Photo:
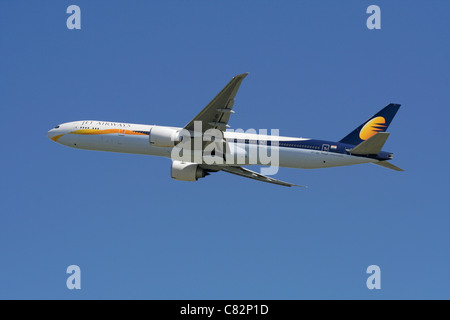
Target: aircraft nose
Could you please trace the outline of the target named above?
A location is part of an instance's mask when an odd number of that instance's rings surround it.
[[[49,130],[46,135],[47,137],[48,138],[52,140],[53,141],[57,142],[58,139],[62,136],[59,131],[60,130],[58,130],[54,128],[50,130]]]

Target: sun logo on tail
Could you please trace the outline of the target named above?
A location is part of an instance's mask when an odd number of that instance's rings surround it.
[[[361,139],[362,140],[366,140],[373,136],[374,135],[379,132],[383,132],[387,126],[383,124],[387,123],[386,122],[384,117],[379,116],[379,117],[374,118],[369,121],[365,124],[361,130],[359,135]]]

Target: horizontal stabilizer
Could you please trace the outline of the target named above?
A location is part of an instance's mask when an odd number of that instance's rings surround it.
[[[368,139],[362,142],[351,150],[350,152],[351,154],[360,155],[367,155],[371,154],[376,155],[380,153],[382,148],[384,145],[389,135],[389,133],[385,132],[379,132],[374,135]]]
[[[380,161],[373,163],[375,164],[386,168],[397,171],[404,171],[404,170],[398,167],[387,161]]]

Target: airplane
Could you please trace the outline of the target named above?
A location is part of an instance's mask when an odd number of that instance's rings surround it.
[[[189,181],[196,181],[214,172],[222,171],[244,177],[288,187],[303,186],[278,180],[246,168],[241,165],[267,165],[258,151],[263,151],[278,155],[276,166],[281,167],[310,169],[334,167],[370,163],[398,171],[404,171],[390,162],[393,157],[393,153],[381,150],[389,135],[386,131],[401,105],[390,103],[339,141],[320,140],[303,138],[278,136],[246,132],[230,131],[228,123],[231,115],[235,113],[233,109],[235,98],[242,81],[249,73],[244,73],[234,77],[201,112],[183,127],[174,127],[91,120],[69,122],[61,124],[48,131],[47,137],[57,143],[79,149],[159,156],[172,159],[171,176],[174,180]],[[182,152],[177,151],[188,158],[174,158],[174,151],[183,143],[191,142],[195,139],[200,139],[200,143],[194,142],[194,147],[187,148]],[[217,149],[217,154],[213,146],[212,151],[204,157],[197,157],[213,145],[222,147]],[[209,140],[205,138],[209,131],[215,132]],[[212,158],[224,161],[210,162]],[[250,159],[253,154],[257,156]]]

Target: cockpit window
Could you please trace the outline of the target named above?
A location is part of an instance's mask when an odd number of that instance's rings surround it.
[[[54,128],[56,129],[60,127],[60,126],[59,125]]]

